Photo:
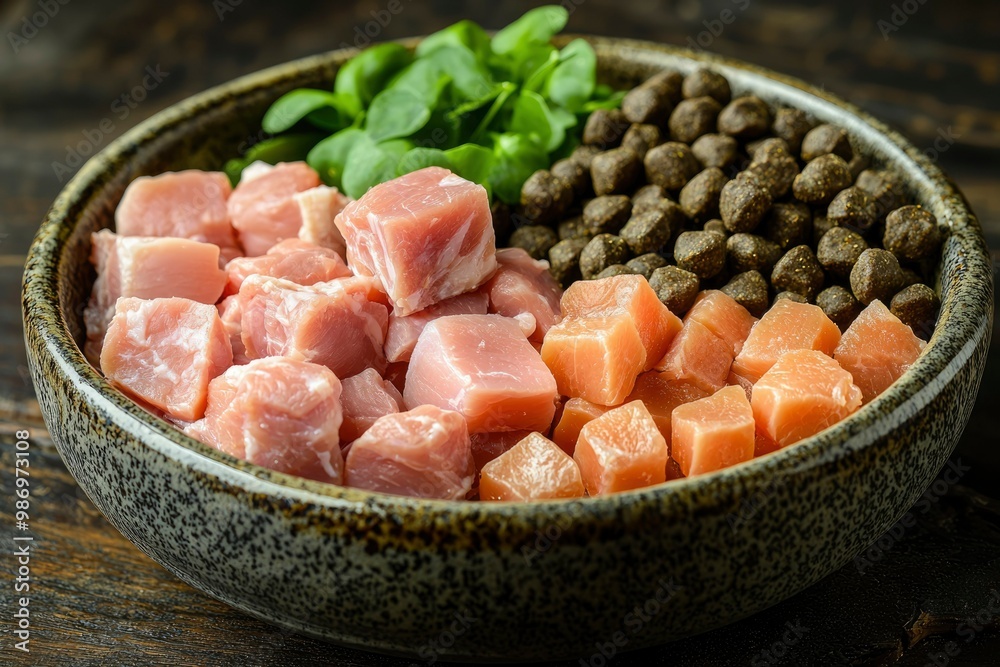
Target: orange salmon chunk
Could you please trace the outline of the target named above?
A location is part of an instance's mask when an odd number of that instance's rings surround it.
[[[755,439],[755,428],[753,411],[744,391],[739,386],[729,386],[708,397],[679,406],[672,413],[672,456],[678,463],[685,477],[719,470],[751,459],[754,455]]]
[[[833,358],[814,350],[794,350],[784,354],[755,385],[752,398],[753,415],[762,434],[780,447],[792,444],[821,431],[853,413],[861,405],[862,391],[853,383],[851,374],[845,370]]]
[[[868,402],[881,393],[911,366],[925,346],[925,342],[913,334],[912,330],[895,316],[880,301],[876,300],[868,305],[844,333],[834,353],[834,357],[844,369],[850,372],[856,385],[861,389],[864,402]]]
[[[776,302],[753,327],[739,354],[735,358],[732,367],[732,372],[754,384],[771,368],[781,355],[788,351],[800,349],[816,350],[831,357],[841,337],[839,329],[818,306],[795,302],[789,299],[783,299]]]
[[[665,355],[655,366],[656,370],[662,372],[670,379],[686,382],[692,384],[709,393],[713,392],[725,386],[733,360],[732,346],[717,336],[695,319],[685,323],[679,335],[675,338]]]
[[[665,481],[668,456],[667,445],[653,418],[641,401],[633,401],[610,411],[588,423],[582,429],[573,457],[579,465],[586,489],[591,496],[602,495],[651,486]]]
[[[483,467],[479,490],[481,500],[523,501],[562,498],[576,498],[584,496],[584,487],[579,466],[576,461],[550,440],[536,432],[530,434],[510,449]]]
[[[561,395],[579,397],[601,405],[619,405],[633,389],[636,377],[643,369],[646,358],[646,351],[631,317],[624,312],[610,316],[581,319],[566,319],[551,328],[545,337],[541,350],[542,359],[555,377]]]
[[[575,449],[578,438],[583,426],[605,413],[611,408],[593,403],[581,398],[571,398],[565,403],[559,420],[552,433],[552,438],[560,448],[568,454],[572,455]]]
[[[732,347],[732,353],[734,357],[739,354],[746,339],[757,320],[742,306],[731,297],[718,290],[708,290],[700,293],[695,303],[684,318],[684,322],[697,321]]]

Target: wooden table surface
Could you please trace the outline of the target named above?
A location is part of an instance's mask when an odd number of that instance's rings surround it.
[[[243,615],[183,584],[137,550],[103,519],[62,465],[41,420],[26,371],[20,322],[19,283],[25,252],[44,212],[78,162],[74,150],[82,142],[101,146],[155,112],[199,90],[262,67],[367,39],[365,31],[384,40],[428,32],[467,16],[496,29],[520,13],[530,3],[385,2],[250,3],[239,0],[177,0],[171,3],[98,1],[67,3],[8,0],[0,5],[4,41],[0,48],[0,457],[0,523],[4,535],[0,629],[0,664],[73,665],[305,665],[309,664],[402,665],[410,662],[342,649],[286,633]],[[569,0],[572,31],[635,37],[706,48],[782,71],[827,88],[889,122],[930,153],[960,185],[980,218],[993,248],[1000,248],[1000,17],[995,3],[967,0],[808,4],[754,0]],[[711,665],[744,664],[1000,665],[1000,382],[1000,356],[994,346],[976,408],[952,464],[960,473],[940,480],[913,510],[914,526],[884,539],[883,547],[794,598],[748,620],[675,645],[617,657],[617,664]],[[31,654],[14,650],[13,464],[17,429],[30,430],[32,487]],[[144,90],[141,85],[146,68],[160,69],[163,81]]]

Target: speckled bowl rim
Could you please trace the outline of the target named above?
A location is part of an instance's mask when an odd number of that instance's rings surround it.
[[[718,472],[615,495],[583,499],[503,503],[413,499],[319,483],[259,467],[210,448],[143,410],[112,386],[87,362],[66,326],[58,296],[58,267],[74,222],[67,217],[74,208],[82,212],[107,181],[106,177],[164,130],[184,125],[192,116],[225,103],[225,99],[269,87],[276,81],[295,79],[298,71],[340,62],[355,50],[342,49],[285,63],[236,79],[176,103],[136,126],[87,162],[60,193],[44,220],[28,253],[23,299],[34,308],[25,326],[35,326],[61,373],[78,387],[83,397],[140,436],[145,444],[162,454],[252,493],[268,494],[282,501],[357,510],[441,525],[462,519],[491,520],[499,527],[516,518],[536,526],[556,516],[570,520],[582,514],[596,520],[612,521],[630,508],[658,502],[665,511],[694,508],[703,499],[733,494],[735,490],[842,459],[892,431],[892,424],[919,412],[969,361],[982,337],[989,335],[991,304],[978,303],[983,290],[972,281],[979,271],[965,271],[951,279],[949,292],[943,295],[939,322],[925,351],[911,369],[887,391],[847,419],[797,445]],[[792,105],[825,112],[862,143],[888,141],[882,148],[897,163],[911,188],[934,193],[934,201],[924,202],[952,232],[952,240],[969,263],[986,262],[981,229],[959,190],[927,157],[896,132],[849,103],[794,78],[735,60],[645,41],[585,36],[599,52],[611,49],[641,62],[644,52],[651,67],[663,55],[686,60],[672,64],[681,71],[707,63],[729,77],[737,90],[777,86]],[[955,308],[972,306],[977,312],[956,317]],[[568,512],[568,504],[577,505],[582,512]],[[575,36],[564,35],[558,40],[564,43]],[[420,39],[403,40],[411,46]]]

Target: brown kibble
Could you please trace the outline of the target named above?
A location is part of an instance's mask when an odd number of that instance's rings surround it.
[[[792,291],[800,294],[812,301],[823,286],[825,278],[822,267],[813,252],[808,245],[799,245],[787,251],[783,257],[776,263],[771,275],[771,283],[777,291]]]
[[[588,279],[596,278],[599,273],[609,266],[616,264],[622,264],[630,257],[627,243],[619,237],[611,234],[599,234],[589,241],[581,253],[579,264],[583,278]]]
[[[892,211],[904,205],[906,200],[904,188],[899,178],[893,171],[866,169],[857,176],[856,185],[873,197],[876,204],[876,218],[881,221]]]
[[[549,271],[553,278],[565,288],[575,281],[581,279],[580,264],[580,258],[583,250],[589,242],[589,238],[573,238],[560,241],[549,250]]]
[[[581,215],[577,215],[560,222],[558,226],[558,235],[560,240],[564,240],[572,238],[585,238],[589,240],[593,235],[586,226]]]
[[[853,178],[856,179],[865,170],[870,166],[870,160],[867,156],[860,154],[855,154],[853,158],[848,162],[848,166]]]
[[[717,124],[718,131],[745,140],[760,136],[766,132],[771,124],[771,116],[769,108],[764,101],[755,96],[745,96],[733,100],[720,111]]]
[[[640,157],[627,148],[621,147],[606,151],[595,156],[592,162],[591,171],[594,192],[598,195],[629,193],[641,175],[642,165]]]
[[[851,186],[838,193],[830,203],[827,209],[827,218],[835,225],[861,232],[869,230],[876,221],[876,206],[875,201],[867,192],[856,186]]]
[[[661,133],[658,126],[647,124],[633,124],[625,134],[622,140],[622,147],[631,150],[641,158],[647,151],[661,142]]]
[[[773,144],[769,140],[759,147],[752,162],[743,173],[768,189],[773,200],[783,197],[791,190],[794,180],[799,173],[798,162],[786,152],[783,146],[783,141],[774,139],[782,145]]]
[[[678,72],[669,71],[657,74],[627,93],[622,101],[622,111],[625,117],[631,122],[664,126],[677,101],[679,101],[682,78]]]
[[[665,198],[665,192],[661,186],[653,184],[648,184],[641,187],[633,194],[632,199],[633,209],[640,209],[649,206],[656,205],[661,200]]]
[[[556,231],[546,226],[536,225],[526,225],[513,230],[509,241],[511,246],[523,248],[532,258],[541,260],[546,258],[550,249],[558,242]]]
[[[659,185],[668,191],[678,191],[686,184],[688,180],[700,171],[700,165],[687,145],[679,142],[667,142],[655,147],[647,152],[643,161],[648,182]]]
[[[808,303],[808,299],[802,295],[795,292],[787,291],[783,291],[776,294],[773,300],[773,304],[781,300],[785,299],[800,303]]]
[[[691,146],[691,150],[704,168],[725,168],[736,160],[738,149],[738,142],[734,138],[724,134],[704,134],[696,139]]]
[[[851,162],[854,154],[846,131],[839,127],[829,124],[821,124],[809,131],[802,140],[801,155],[803,161],[808,162],[823,155],[830,154],[838,155],[846,162]]]
[[[795,177],[793,184],[793,191],[796,198],[808,204],[820,205],[829,203],[839,192],[851,184],[851,175],[846,162],[839,156],[832,154],[825,154],[807,163],[801,173]]]
[[[660,208],[652,208],[634,215],[620,231],[620,235],[628,244],[631,251],[636,255],[642,255],[660,250],[669,240],[673,231],[668,213]]]
[[[765,161],[777,156],[792,156],[785,141],[777,137],[767,137],[749,142],[746,147],[747,152],[752,161]]]
[[[758,225],[771,206],[772,200],[769,190],[754,179],[740,174],[734,179],[726,183],[721,192],[719,204],[721,219],[729,232],[746,232],[753,231]]]
[[[804,111],[798,109],[784,108],[776,112],[772,128],[774,134],[785,141],[792,155],[799,154],[804,136],[812,129],[813,125]]]
[[[573,201],[573,193],[571,184],[546,170],[537,170],[524,183],[521,193],[521,204],[524,215],[533,222],[539,224],[548,224],[562,217]]]
[[[861,254],[850,274],[850,285],[855,296],[862,304],[867,305],[876,299],[884,303],[891,303],[891,299],[899,291],[903,279],[897,258],[889,251],[878,248],[870,248]]]
[[[769,304],[768,295],[768,283],[758,271],[752,270],[733,276],[725,286],[721,287],[721,291],[732,298],[755,317],[761,317],[767,309]]]
[[[846,330],[862,310],[862,306],[850,291],[844,287],[835,285],[822,290],[816,297],[816,303],[824,312],[842,331]]]
[[[616,234],[625,224],[632,213],[632,204],[630,198],[625,195],[604,195],[592,199],[585,205],[582,215],[583,226],[591,236],[605,233]]]
[[[942,242],[942,236],[935,216],[928,210],[920,206],[911,205],[896,209],[887,215],[883,241],[885,248],[893,253],[901,260],[915,262],[933,257],[937,254]]]
[[[700,283],[698,276],[676,266],[666,266],[655,269],[649,281],[651,286],[662,303],[673,313],[678,316],[683,316],[693,304],[699,291]]]
[[[782,254],[781,248],[776,244],[760,236],[746,233],[737,233],[728,238],[726,244],[727,256],[730,270],[734,273],[741,273],[749,271],[757,271],[769,276],[774,266]]]
[[[721,74],[705,68],[700,68],[687,75],[684,79],[682,87],[682,93],[685,98],[696,98],[706,96],[713,98],[721,105],[728,104],[731,98],[731,90],[728,80]]]
[[[868,249],[868,245],[859,234],[845,227],[833,227],[823,236],[818,245],[816,255],[818,260],[824,269],[833,275],[842,278],[847,278],[862,253]]]
[[[711,97],[704,96],[684,100],[677,105],[670,116],[668,123],[671,139],[689,144],[699,137],[712,132],[716,127],[717,118],[722,108],[719,102]]]
[[[722,236],[724,239],[728,237],[728,233],[723,222],[719,219],[714,219],[706,222],[703,226],[703,231],[714,233]]]
[[[824,215],[817,214],[814,218],[812,223],[813,229],[812,244],[817,247],[819,242],[826,233],[836,225],[832,222]],[[808,206],[804,208],[808,210]]]
[[[704,170],[692,178],[681,190],[679,196],[679,204],[686,215],[694,221],[702,221],[719,216],[719,200],[723,188],[728,181],[727,177],[719,168],[710,168]]]
[[[774,204],[765,219],[762,226],[764,236],[776,244],[783,250],[809,242],[809,231],[812,218],[811,210],[804,204],[796,202],[783,202]]]
[[[649,280],[656,269],[666,266],[667,262],[662,256],[656,253],[646,253],[630,260],[625,265],[635,273],[640,274]]]
[[[705,279],[715,277],[725,266],[725,239],[716,233],[701,231],[688,231],[680,234],[675,244],[673,255],[677,266],[696,275],[700,278]]]
[[[636,273],[624,264],[614,264],[607,267],[598,274],[594,279],[599,279],[621,275],[630,275]]]
[[[925,340],[929,339],[933,330],[940,304],[938,296],[933,289],[926,285],[918,283],[909,286],[903,289],[892,298],[890,309],[893,314],[910,327],[917,335]]]
[[[556,162],[552,165],[551,172],[554,176],[560,178],[569,184],[576,198],[582,198],[591,194],[592,190],[592,184],[589,164],[585,167],[582,162],[571,157],[560,160]]]
[[[592,145],[604,150],[610,149],[619,145],[630,124],[624,113],[617,109],[597,109],[590,114],[585,125],[582,139],[584,144]]]
[[[589,181],[589,173],[593,158],[602,151],[598,146],[583,144],[575,148],[569,159],[577,163],[587,171]]]

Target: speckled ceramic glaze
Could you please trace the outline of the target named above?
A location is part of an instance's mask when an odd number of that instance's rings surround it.
[[[946,462],[969,416],[984,365],[992,318],[992,277],[981,229],[961,195],[927,158],[884,125],[813,87],[739,63],[648,43],[594,38],[604,80],[625,87],[664,67],[686,72],[706,61],[728,76],[736,93],[751,91],[774,104],[799,107],[846,128],[860,148],[905,175],[911,194],[949,229],[938,284],[943,303],[939,325],[923,356],[897,384],[851,418],[795,447],[715,474],[605,498],[526,504],[419,501],[317,484],[252,466],[206,447],[152,417],[109,386],[80,354],[81,312],[94,277],[88,263],[90,232],[111,225],[116,204],[127,184],[137,176],[184,168],[216,169],[257,133],[268,103],[295,86],[327,86],[350,51],[297,61],[237,80],[171,107],[130,132],[87,163],[58,198],[38,233],[25,268],[23,304],[31,371],[45,418],[66,465],[108,520],[143,551],[196,588],[262,619],[337,643],[424,659],[513,660],[589,657],[608,641],[623,649],[660,643],[718,627],[781,601],[839,568],[874,541],[906,511]]]

